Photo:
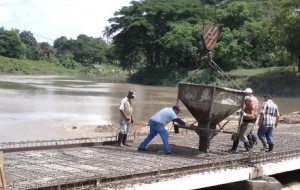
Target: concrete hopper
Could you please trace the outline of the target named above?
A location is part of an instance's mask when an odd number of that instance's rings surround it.
[[[209,145],[210,141],[215,134],[213,133],[211,129],[216,129],[216,125],[229,116],[234,113],[239,109],[242,108],[245,94],[241,90],[237,90],[228,88],[197,84],[187,83],[179,83],[178,88],[178,97],[197,121],[199,125],[193,129],[198,134],[200,138],[199,145],[199,150],[205,152],[209,149]]]

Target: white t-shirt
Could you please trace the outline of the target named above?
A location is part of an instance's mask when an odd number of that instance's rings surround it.
[[[171,121],[177,118],[178,118],[176,114],[172,108],[164,108],[158,112],[151,117],[151,120],[153,120],[164,125],[168,124]]]
[[[122,99],[121,102],[119,109],[120,110],[122,110],[124,112],[125,116],[131,119],[133,111],[133,108],[131,104],[129,99],[126,97]],[[121,112],[120,114],[120,123],[126,123],[126,119],[123,116]]]

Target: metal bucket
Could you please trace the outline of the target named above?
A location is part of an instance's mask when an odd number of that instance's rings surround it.
[[[209,148],[210,141],[215,134],[208,130],[202,130],[205,129],[216,129],[216,125],[226,118],[234,113],[238,110],[242,108],[245,94],[240,90],[214,86],[198,84],[186,83],[179,83],[178,88],[178,97],[197,121],[199,125],[194,129],[200,138],[199,145],[199,150],[206,152]]]

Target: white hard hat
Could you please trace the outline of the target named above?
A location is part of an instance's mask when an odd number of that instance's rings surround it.
[[[246,88],[244,91],[244,93],[251,94],[253,93],[253,90],[250,88]]]

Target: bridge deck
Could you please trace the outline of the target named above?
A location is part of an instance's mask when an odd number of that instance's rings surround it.
[[[212,171],[223,168],[235,168],[275,161],[285,160],[291,157],[300,157],[300,151],[298,146],[300,142],[300,125],[283,125],[274,130],[275,146],[273,153],[260,152],[261,144],[256,145],[251,154],[244,152],[244,148],[241,142],[239,148],[239,153],[235,154],[231,154],[227,152],[232,143],[230,135],[226,134],[218,134],[211,142],[211,151],[207,154],[201,153],[197,150],[198,144],[198,136],[192,133],[170,136],[170,143],[173,155],[163,155],[160,137],[156,137],[150,145],[148,152],[139,152],[136,150],[138,145],[143,139],[135,139],[131,147],[119,147],[112,145],[99,145],[95,146],[45,150],[31,151],[7,152],[5,154],[4,168],[7,181],[8,189],[33,189],[37,188],[42,189],[88,189],[121,188],[138,183],[150,183],[164,179],[176,178],[183,175],[208,171]]]

